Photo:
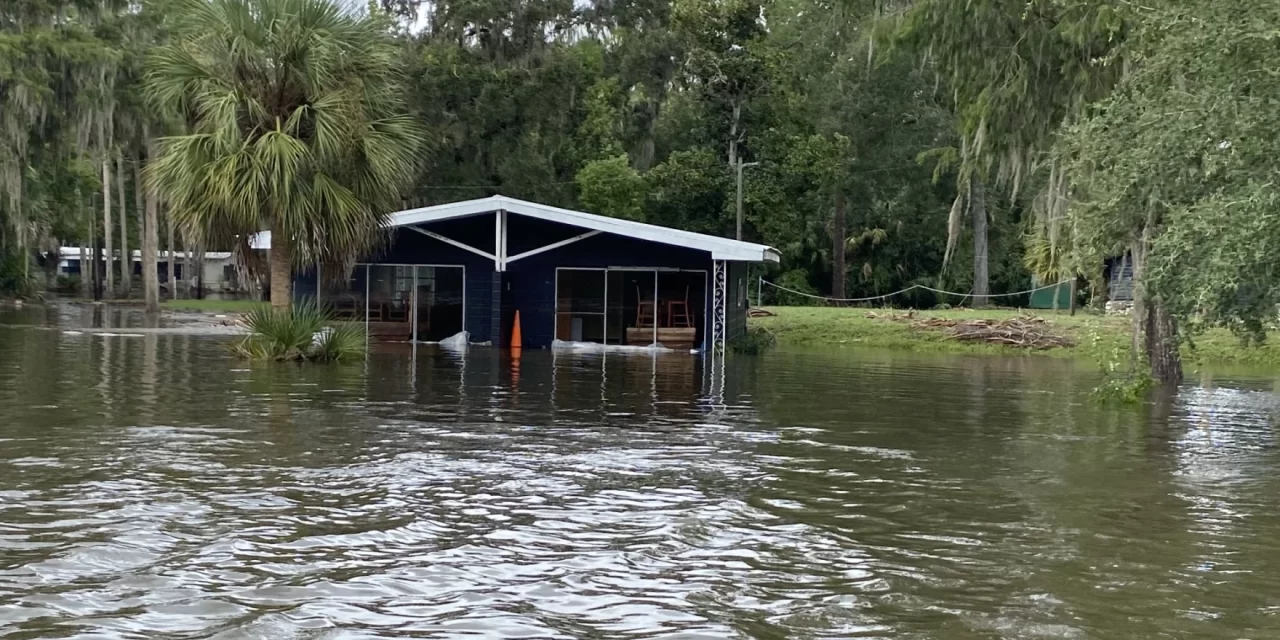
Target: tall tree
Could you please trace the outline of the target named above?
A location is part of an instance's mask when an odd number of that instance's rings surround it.
[[[117,209],[120,223],[120,252],[121,258],[120,297],[127,298],[131,296],[132,280],[132,257],[128,240],[129,232],[125,187],[126,183],[123,155],[118,149],[115,161],[118,201]]]
[[[1210,326],[1228,326],[1250,341],[1260,341],[1280,299],[1280,270],[1276,268],[1275,247],[1280,240],[1280,199],[1273,188],[1280,169],[1271,141],[1280,133],[1280,117],[1272,106],[1280,97],[1280,78],[1275,73],[1274,25],[1280,22],[1280,6],[1239,0],[1158,0],[1132,8],[1134,65],[1114,94],[1079,123],[1068,140],[1076,161],[1072,187],[1078,198],[1071,210],[1081,251],[1095,260],[1129,252],[1133,259],[1135,283],[1135,353],[1146,358],[1154,378],[1173,383],[1182,378],[1178,347],[1186,329],[1193,333]]]
[[[950,154],[958,166],[957,194],[948,229],[948,260],[959,237],[966,211],[972,217],[975,247],[973,289],[976,296],[989,291],[986,225],[988,218],[986,190],[989,182],[1007,188],[1014,200],[1039,169],[1049,170],[1053,157],[1045,157],[1064,123],[1079,115],[1088,104],[1107,95],[1122,71],[1112,55],[1123,38],[1125,24],[1119,2],[1077,3],[1054,0],[976,0],[961,3],[948,0],[918,0],[899,15],[893,35],[894,43],[910,48],[935,68],[953,99],[960,146]],[[1058,210],[1042,210],[1041,225],[1059,225]],[[1044,188],[1062,188],[1064,181],[1047,181]],[[1065,194],[1059,193],[1048,202],[1066,202]]]
[[[290,305],[292,269],[295,265],[347,260],[372,243],[385,215],[400,203],[401,191],[413,176],[421,132],[407,113],[401,87],[397,48],[381,19],[357,15],[329,0],[183,0],[177,2],[173,41],[154,53],[146,81],[155,100],[192,122],[190,134],[162,139],[159,156],[150,166],[150,181],[162,192],[187,236],[225,244],[264,228],[271,230],[270,265],[271,303],[278,308]]]

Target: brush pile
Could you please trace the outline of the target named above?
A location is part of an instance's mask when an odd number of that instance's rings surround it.
[[[949,339],[970,342],[983,342],[1007,345],[1037,350],[1074,346],[1074,340],[1052,331],[1048,322],[1042,318],[1026,315],[1003,320],[985,319],[958,320],[939,318],[928,318],[912,323],[912,328],[943,330]]]

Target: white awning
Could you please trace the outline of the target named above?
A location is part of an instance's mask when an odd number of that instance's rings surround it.
[[[664,244],[709,252],[712,259],[751,262],[778,262],[781,258],[776,250],[768,246],[664,227],[633,221],[554,207],[501,196],[492,197],[401,211],[390,215],[388,227],[408,226],[501,211],[550,221],[587,229]],[[251,237],[251,248],[265,249],[270,246],[270,231],[263,231]]]

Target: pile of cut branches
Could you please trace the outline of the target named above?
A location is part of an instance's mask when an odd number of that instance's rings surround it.
[[[939,318],[929,318],[912,323],[912,328],[943,330],[948,338],[961,341],[1001,344],[1038,350],[1074,346],[1074,341],[1070,338],[1054,332],[1050,329],[1049,323],[1042,318],[1031,316],[1021,316],[1004,320],[982,319],[958,320]]]

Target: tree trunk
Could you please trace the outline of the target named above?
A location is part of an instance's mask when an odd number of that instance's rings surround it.
[[[290,307],[292,294],[291,284],[292,274],[292,250],[290,238],[286,232],[277,225],[272,229],[269,261],[270,275],[270,299],[272,307],[276,309],[286,309]]]
[[[844,298],[846,293],[846,202],[844,191],[838,189],[835,194],[834,213],[832,226],[833,258],[832,296],[836,298]]]
[[[1060,309],[1060,297],[1062,282],[1060,281],[1055,284],[1053,291],[1053,298],[1051,308],[1055,315]]]
[[[167,273],[169,288],[169,298],[172,300],[177,298],[176,267],[175,269],[176,255],[175,234],[173,217],[171,209],[166,206],[165,216],[167,227]]]
[[[193,294],[195,299],[204,299],[204,278],[206,258],[206,246],[203,240],[197,244],[195,256],[195,262],[192,282],[194,286],[194,292]]]
[[[192,286],[195,281],[196,273],[193,268],[193,251],[190,240],[185,233],[181,234],[184,251],[183,258],[183,279],[185,286],[184,298],[192,298]]]
[[[989,301],[989,270],[987,224],[987,214],[985,206],[985,195],[984,186],[980,179],[974,177],[970,182],[969,202],[972,219],[974,247],[973,307],[986,307]]]
[[[1177,384],[1184,380],[1179,351],[1176,322],[1165,306],[1156,298],[1148,303],[1146,323],[1146,353],[1153,378],[1165,384]]]
[[[1140,353],[1145,356],[1153,378],[1161,383],[1176,384],[1182,382],[1183,376],[1179,352],[1176,321],[1158,298],[1149,297],[1145,284],[1145,270],[1147,253],[1154,231],[1155,221],[1149,218],[1138,240],[1131,247],[1133,283],[1132,336],[1132,359],[1136,370],[1136,359]]]
[[[100,256],[97,251],[96,224],[94,212],[91,207],[88,214],[88,224],[87,229],[89,258],[87,263],[88,269],[88,277],[86,291],[86,298],[97,299],[97,284]],[[82,277],[84,274],[86,263],[82,262]]]
[[[128,237],[129,233],[126,200],[124,160],[122,152],[117,152],[116,161],[116,176],[118,196],[118,210],[120,218],[120,247],[121,263],[120,296],[125,299],[131,297],[132,279],[132,257]]]
[[[112,196],[111,190],[109,153],[104,148],[102,160],[102,180],[104,239],[105,288],[102,296],[107,299],[114,294],[114,258],[112,234],[113,228],[111,208]]]
[[[1074,277],[1070,280],[1069,301],[1070,316],[1075,316],[1077,308],[1078,279]]]
[[[158,260],[158,200],[154,189],[146,188],[145,214],[141,216],[143,229],[140,240],[142,247],[142,272],[146,309],[148,313],[159,313],[160,303]],[[140,199],[144,189],[142,173],[142,164],[140,159],[136,166],[135,186]],[[154,157],[153,150],[149,147],[149,157]]]
[[[82,240],[80,244],[80,276],[81,294],[86,299],[91,298],[92,294],[91,286],[92,282],[91,278],[92,268],[89,256],[89,249],[92,244],[92,230],[88,230],[88,242]],[[92,213],[90,213],[90,224],[92,224]]]
[[[1137,240],[1130,247],[1131,288],[1132,306],[1130,311],[1131,327],[1131,342],[1130,365],[1131,371],[1136,371],[1139,365],[1137,361],[1139,354],[1145,353],[1145,347],[1143,339],[1147,311],[1146,300],[1140,285],[1140,278],[1142,277],[1145,264],[1145,257],[1144,244],[1142,240]]]

